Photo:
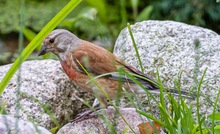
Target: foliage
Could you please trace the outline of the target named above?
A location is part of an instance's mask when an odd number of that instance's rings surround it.
[[[151,3],[154,5],[154,9],[152,13],[150,18],[152,19],[165,20],[172,20],[182,22],[186,22],[184,23],[196,25],[212,29],[212,30],[217,32],[220,33],[220,26],[218,25],[220,21],[220,4],[215,1],[216,0],[201,0],[197,1],[193,0],[158,0],[154,2]]]
[[[53,17],[69,0],[64,0],[61,2],[58,0],[45,0],[40,2],[36,0],[26,0],[25,3],[25,18],[24,16],[25,22],[25,27],[28,27],[35,31],[40,31],[45,25],[45,24],[49,22]],[[12,32],[18,32],[19,30],[19,12],[20,4],[21,4],[19,0],[0,0],[0,11],[1,15],[0,16],[0,33],[2,34],[6,34]]]
[[[131,2],[135,0],[131,0],[128,2],[125,0],[114,0],[110,1],[106,0],[100,0],[94,3],[94,1],[92,0],[85,0],[80,6],[76,8],[76,13],[78,14],[72,15],[76,17],[74,17],[65,19],[59,26],[64,27],[77,34],[78,35],[83,36],[85,36],[81,38],[86,38],[90,40],[96,40],[94,39],[102,40],[105,42],[109,41],[113,43],[116,39],[116,38],[119,33],[127,24],[127,22],[135,22],[134,20],[140,21],[149,19],[150,14],[152,10],[152,6],[150,5],[146,5],[146,7],[141,10],[140,14],[136,13],[135,14],[137,15],[133,16],[132,14],[133,12],[137,12],[137,5],[139,0],[136,0],[136,2]],[[131,11],[130,8],[133,8],[134,11]]]
[[[60,27],[69,29],[69,30],[82,37],[90,40],[95,39],[101,39],[107,41],[114,42],[116,38],[119,33],[126,25],[128,21],[134,22],[135,17],[137,17],[138,21],[149,19],[149,16],[152,10],[152,6],[146,6],[139,16],[134,16],[130,15],[133,11],[126,10],[132,7],[136,12],[137,6],[137,2],[128,2],[125,0],[116,1],[116,0],[111,1],[103,0],[99,0],[95,2],[92,0],[84,0],[75,10],[75,12],[72,12],[60,25]],[[48,0],[44,1],[30,0],[26,0],[25,7],[25,26],[32,30],[37,32],[41,30],[46,23],[51,19],[68,0],[60,2],[59,0]],[[19,15],[18,11],[20,7],[19,6],[19,1],[15,0],[6,1],[0,0],[0,7],[1,5],[0,11],[2,14],[0,17],[0,34],[6,34],[12,32],[17,32],[19,27]]]
[[[208,0],[195,1],[187,0],[177,0],[179,1],[171,0],[151,0],[147,1],[135,0],[99,0],[95,2],[92,0],[85,0],[76,8],[75,12],[71,13],[60,25],[60,26],[68,29],[84,38],[91,40],[96,39],[107,41],[114,42],[117,36],[121,30],[126,26],[127,22],[133,23],[139,21],[151,19],[162,20],[172,20],[205,27],[212,29],[217,32],[220,33],[220,28],[218,25],[220,21],[220,4],[213,0],[212,1]],[[44,1],[32,0],[26,0],[25,19],[25,26],[35,31],[40,31],[47,22],[61,9],[68,0],[60,2],[59,0],[48,0]],[[18,31],[19,23],[19,1],[15,0],[6,1],[0,0],[0,10],[1,14],[0,19],[0,33],[10,33],[8,32]]]

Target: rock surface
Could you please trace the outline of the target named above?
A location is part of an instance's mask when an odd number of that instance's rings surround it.
[[[194,87],[195,81],[199,82],[206,68],[207,68],[203,84],[202,83],[201,92],[203,94],[208,98],[200,97],[199,101],[200,105],[200,111],[202,115],[206,115],[211,113],[213,109],[212,103],[216,99],[217,93],[220,87],[220,78],[216,78],[220,76],[220,46],[219,48],[220,40],[220,36],[214,32],[210,30],[203,28],[182,23],[170,21],[144,21],[131,26],[135,41],[137,45],[145,73],[149,75],[152,78],[156,79],[156,70],[158,69],[164,84],[170,87],[174,87],[174,80],[176,79],[180,81],[182,91],[183,90],[188,91]],[[116,42],[114,50],[114,54],[120,57],[132,65],[136,66],[140,69],[139,63],[136,54],[130,35],[126,27],[120,34]],[[199,40],[200,43],[198,47],[194,44],[195,40]],[[191,104],[195,104],[196,100],[190,100]],[[159,112],[155,106],[154,113]],[[219,101],[217,109],[220,110],[220,103]],[[194,110],[197,107],[193,107]],[[148,107],[145,109],[149,109]]]
[[[1,97],[1,101],[6,103],[6,108],[5,106],[6,113],[13,116],[18,116],[25,120],[32,120],[38,125],[43,126],[47,128],[54,128],[54,123],[48,111],[53,114],[53,115],[61,126],[74,118],[74,116],[80,112],[83,108],[87,108],[81,102],[74,97],[74,94],[90,102],[94,99],[92,95],[86,93],[81,90],[76,90],[72,83],[62,70],[59,61],[51,60],[43,60],[39,61],[27,61],[22,64],[21,71],[21,81],[19,86],[17,80],[18,76],[18,72],[15,74],[4,91]],[[9,68],[10,68],[11,64],[10,65],[0,66],[0,80],[2,79]],[[17,93],[18,89],[20,89],[20,97],[18,100]],[[19,106],[18,110],[20,111],[16,110],[16,106]],[[47,108],[43,109],[43,105]],[[17,115],[16,112],[20,113]]]
[[[140,116],[136,111],[134,108],[123,108],[119,109],[120,112],[129,125],[130,126],[126,125],[126,124],[118,114],[117,117],[118,118],[115,118],[115,110],[113,107],[108,107],[108,109],[102,109],[97,112],[105,116],[107,120],[108,119],[105,123],[101,118],[91,118],[80,122],[74,123],[76,124],[69,123],[62,127],[57,133],[58,134],[71,134],[75,133],[80,134],[87,134],[85,133],[94,134],[98,134],[102,133],[103,134],[113,133],[115,132],[110,132],[111,129],[107,128],[110,126],[106,126],[106,124],[111,125],[115,123],[116,123],[115,126],[116,133],[124,133],[128,134],[129,133],[133,133],[129,126],[137,133],[141,133],[139,131],[138,125],[144,122],[148,122],[148,121],[144,116]],[[113,120],[114,118],[116,119],[115,120]]]
[[[51,134],[51,132],[50,132],[46,129],[40,126],[37,126],[37,125],[30,122],[25,121],[20,119],[17,119],[8,115],[0,115],[0,134]]]

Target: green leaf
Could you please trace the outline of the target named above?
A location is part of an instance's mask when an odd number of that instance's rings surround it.
[[[84,7],[84,9],[82,9],[82,11],[75,17],[63,20],[59,25],[59,26],[63,27],[67,27],[68,29],[72,29],[72,28],[75,24],[76,23],[83,23],[82,20],[86,20],[87,19],[91,21],[95,21],[96,16],[97,14],[97,10],[94,8],[88,7]]]
[[[196,132],[196,134],[208,134],[209,130],[208,129],[204,129],[203,131],[202,129],[202,133],[199,131]]]
[[[217,125],[215,128],[215,130],[220,130],[220,125]]]
[[[26,38],[30,41],[32,41],[35,37],[37,34],[31,30],[27,28],[24,28],[23,33]],[[41,47],[39,44],[38,47],[36,49],[39,51]]]
[[[98,10],[99,15],[102,21],[106,21],[107,20],[106,15],[106,13],[107,9],[106,11],[105,1],[103,0],[95,0],[97,1],[91,0],[86,0],[86,2]]]
[[[216,113],[214,115],[214,120],[220,120],[220,112]],[[213,114],[212,114],[208,116],[208,118],[213,119]]]
[[[220,125],[216,125],[218,126],[215,126],[213,132],[214,130],[214,134],[220,134]]]
[[[54,127],[50,129],[51,134],[52,133],[56,133],[56,131],[60,128],[58,127]]]
[[[32,52],[40,45],[42,41],[45,37],[47,35],[70,13],[81,1],[82,0],[72,0],[54,17],[40,32],[28,45],[22,52],[20,56],[20,57],[17,58],[9,70],[6,74],[4,78],[2,80],[0,84],[0,95],[1,95],[9,81],[12,77],[19,67],[19,63],[25,61]]]
[[[214,134],[220,134],[220,129],[215,129],[215,130]]]
[[[220,125],[219,125],[215,127],[214,130],[214,134],[220,134]]]
[[[153,9],[153,6],[151,5],[149,6],[147,6],[144,10],[143,8],[143,12],[142,10],[138,16],[137,15],[136,21],[139,22],[144,20],[148,20],[150,17],[150,15]]]
[[[196,133],[196,129],[197,130],[199,126],[197,125],[193,127],[195,128],[192,129],[192,132],[193,134]]]
[[[154,121],[158,123],[162,126],[167,127],[167,125],[160,120],[155,118],[155,117],[152,116],[143,111],[140,110],[136,110],[136,112]]]
[[[0,106],[0,114],[7,114],[5,110],[6,104],[6,102],[2,102]]]
[[[131,0],[131,4],[132,8],[137,8],[138,6],[139,0]]]
[[[36,33],[35,33],[31,30],[27,28],[24,28],[23,32],[25,37],[30,41],[33,40],[36,35]]]

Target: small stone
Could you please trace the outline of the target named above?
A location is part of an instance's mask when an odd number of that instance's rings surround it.
[[[18,119],[8,115],[0,115],[0,133],[3,134],[10,134],[8,133],[13,134],[53,134],[46,129],[42,127],[37,125],[30,122],[25,121],[21,119]]]

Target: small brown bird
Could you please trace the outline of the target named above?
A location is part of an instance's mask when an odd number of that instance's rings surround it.
[[[43,55],[48,52],[51,52],[57,55],[64,70],[68,77],[72,80],[74,84],[87,91],[95,94],[100,103],[107,107],[107,100],[100,88],[107,94],[109,98],[114,99],[116,98],[119,86],[121,86],[128,91],[132,91],[138,94],[146,94],[146,92],[139,86],[132,81],[132,80],[125,76],[120,78],[120,76],[114,73],[115,74],[108,75],[95,79],[96,84],[89,82],[91,78],[88,73],[94,76],[98,76],[103,74],[117,72],[120,68],[125,70],[127,72],[132,74],[136,74],[147,79],[139,78],[135,77],[146,89],[153,93],[161,93],[157,85],[157,82],[150,78],[134,67],[130,65],[103,48],[87,41],[81,39],[76,36],[70,32],[66,30],[62,29],[58,29],[51,32],[43,41],[41,51],[40,49],[39,55]],[[179,94],[177,90],[170,90],[166,89],[166,91],[171,92],[175,94]],[[189,93],[181,91],[181,93],[184,96]],[[119,79],[124,83],[119,84]],[[147,81],[146,79],[150,80],[151,81]]]

